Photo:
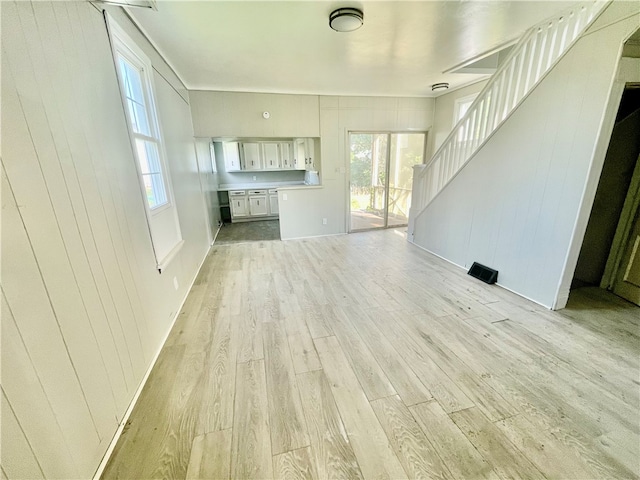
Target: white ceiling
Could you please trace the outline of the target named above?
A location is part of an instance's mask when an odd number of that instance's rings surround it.
[[[174,1],[160,0],[157,11],[135,8],[127,10],[175,70],[189,89],[339,95],[410,96],[432,96],[431,85],[438,82],[449,82],[452,88],[474,82],[484,76],[469,74],[447,74],[443,72],[518,38],[527,28],[576,3],[561,1],[384,1],[344,2],[311,0],[303,1]],[[329,13],[337,7],[360,7],[364,12],[364,26],[355,32],[337,33],[328,27]]]

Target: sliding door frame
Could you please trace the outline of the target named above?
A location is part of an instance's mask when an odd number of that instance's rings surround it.
[[[388,223],[390,171],[391,157],[391,135],[398,134],[420,134],[424,135],[423,149],[422,154],[422,164],[425,164],[429,130],[409,130],[405,129],[395,130],[375,130],[347,129],[345,143],[346,149],[346,176],[346,233],[353,233],[402,227],[407,226],[407,224],[394,225],[389,227]],[[387,141],[385,186],[384,226],[368,228],[364,229],[352,230],[351,225],[351,135],[353,134],[387,135]]]

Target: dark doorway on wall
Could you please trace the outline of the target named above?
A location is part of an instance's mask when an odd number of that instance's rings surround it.
[[[625,222],[633,221],[637,207],[633,201],[639,182],[640,170],[637,166],[640,153],[640,85],[628,85],[623,94],[608,148],[590,216],[573,279],[571,289],[594,286],[611,289],[613,275],[612,268],[616,268],[612,259],[618,250],[625,248],[626,242],[623,238]]]

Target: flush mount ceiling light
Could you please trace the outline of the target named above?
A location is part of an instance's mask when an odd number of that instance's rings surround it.
[[[329,24],[332,29],[339,32],[349,32],[359,29],[363,24],[363,13],[361,10],[354,8],[341,8],[331,12],[329,19]]]
[[[441,90],[445,90],[449,88],[449,83],[445,82],[440,82],[442,83],[436,83],[431,86],[433,92],[434,91]]]

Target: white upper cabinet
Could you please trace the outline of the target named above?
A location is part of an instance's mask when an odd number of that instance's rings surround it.
[[[236,171],[240,171],[241,167],[239,149],[239,142],[224,142],[222,144],[225,169],[228,172]]]
[[[298,138],[294,140],[294,169],[303,170],[316,170],[315,148],[315,143],[313,138]]]
[[[292,144],[288,142],[280,142],[279,145],[279,149],[281,168],[284,169],[292,169],[293,167]]]
[[[293,147],[293,153],[294,157],[293,162],[293,169],[300,170],[306,170],[307,161],[305,139],[303,138],[299,138],[294,140]]]
[[[307,161],[306,162],[306,170],[317,170],[316,166],[315,151],[315,144],[313,138],[305,138],[305,153]]]
[[[281,161],[279,153],[279,144],[274,142],[261,142],[262,152],[262,156],[265,170],[281,170]]]
[[[313,138],[297,138],[293,140],[280,140],[255,139],[251,138],[244,142],[242,139],[220,140],[213,139],[216,146],[220,144],[226,172],[251,171],[313,170],[318,170],[318,163],[315,157],[315,142]]]
[[[243,164],[244,170],[263,170],[263,161],[262,163],[260,144],[256,142],[242,142],[243,160]]]

